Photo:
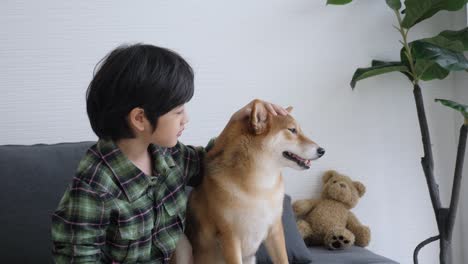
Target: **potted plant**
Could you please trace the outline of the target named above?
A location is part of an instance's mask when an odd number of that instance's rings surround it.
[[[403,8],[400,0],[386,0],[386,4],[394,13],[398,24],[394,26],[401,35],[400,61],[387,61],[373,60],[370,67],[358,68],[352,78],[350,86],[354,89],[358,81],[374,76],[391,72],[400,72],[407,77],[412,86],[422,138],[424,153],[421,162],[428,188],[437,224],[439,235],[426,239],[415,248],[413,256],[414,264],[418,263],[418,253],[421,248],[436,240],[440,240],[440,263],[444,264],[451,263],[450,259],[451,241],[459,197],[468,126],[468,106],[453,101],[442,99],[434,100],[461,113],[465,122],[461,125],[450,205],[446,207],[441,204],[438,187],[434,175],[434,164],[429,129],[424,107],[420,81],[427,81],[446,78],[451,71],[468,71],[468,61],[463,52],[468,51],[468,28],[457,30],[446,30],[433,37],[416,40],[408,42],[408,34],[411,28],[422,21],[430,18],[441,10],[454,11],[462,9],[466,4],[468,0],[405,0]],[[327,0],[327,4],[342,5],[352,2],[352,0]]]

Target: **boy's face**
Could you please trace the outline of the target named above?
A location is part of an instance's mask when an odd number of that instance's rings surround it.
[[[151,143],[164,147],[172,147],[176,145],[179,137],[180,137],[188,121],[188,116],[185,109],[185,105],[181,105],[176,107],[164,115],[159,117],[156,129],[151,136]]]

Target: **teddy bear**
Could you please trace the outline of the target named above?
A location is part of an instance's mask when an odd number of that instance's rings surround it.
[[[343,175],[333,170],[329,170],[323,176],[323,187],[320,199],[311,199],[299,200],[293,203],[293,209],[296,216],[298,229],[304,240],[308,246],[317,245],[323,245],[331,250],[348,248],[353,245],[364,247],[368,245],[370,241],[371,233],[369,227],[362,225],[356,216],[350,211],[358,202],[359,198],[364,195],[366,188],[361,182],[351,180],[348,176]]]

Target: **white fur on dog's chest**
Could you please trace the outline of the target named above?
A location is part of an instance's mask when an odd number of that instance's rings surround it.
[[[241,202],[245,205],[241,208],[237,208],[233,210],[226,209],[225,214],[226,220],[230,222],[235,229],[235,233],[240,236],[241,242],[242,256],[248,256],[254,254],[261,242],[267,237],[269,229],[271,228],[273,224],[282,215],[282,207],[283,193],[277,193],[273,200],[250,199],[246,199]]]

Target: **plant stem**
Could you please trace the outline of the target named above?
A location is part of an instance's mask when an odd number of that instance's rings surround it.
[[[421,160],[421,164],[425,175],[428,188],[439,232],[439,236],[437,236],[440,240],[440,256],[441,264],[446,264],[447,250],[446,250],[449,246],[445,239],[446,235],[445,229],[446,217],[446,208],[441,208],[441,205],[438,186],[434,179],[433,168],[434,168],[432,151],[428,125],[424,107],[423,99],[420,86],[416,83],[413,90],[417,111],[418,118],[421,132],[424,151],[424,156]],[[414,259],[414,263],[417,264],[417,255],[420,249],[428,243],[434,241],[435,237],[431,239],[426,240],[415,249],[413,257]]]
[[[403,40],[403,45],[405,49],[405,54],[408,60],[410,65],[411,75],[413,78],[413,85],[417,85],[419,81],[419,79],[416,72],[414,62],[412,55],[411,50],[408,44],[407,37],[409,30],[408,28],[405,32],[405,30],[402,25],[402,20],[400,14],[398,10],[394,10],[395,14],[396,14],[399,26],[399,28],[397,28],[401,35]]]
[[[421,160],[422,165],[426,178],[430,194],[431,201],[435,212],[436,217],[438,215],[438,211],[441,207],[438,186],[434,179],[433,170],[434,167],[433,162],[433,158],[430,138],[428,125],[423,102],[423,99],[420,86],[416,84],[413,91],[415,99],[420,127],[421,132],[424,151],[424,156]]]
[[[468,128],[466,124],[463,124],[460,129],[459,141],[455,168],[453,185],[452,190],[451,200],[449,210],[448,220],[446,228],[447,228],[447,237],[449,241],[451,241],[456,214],[459,198],[460,189],[462,176],[464,157],[466,147],[467,133]]]

